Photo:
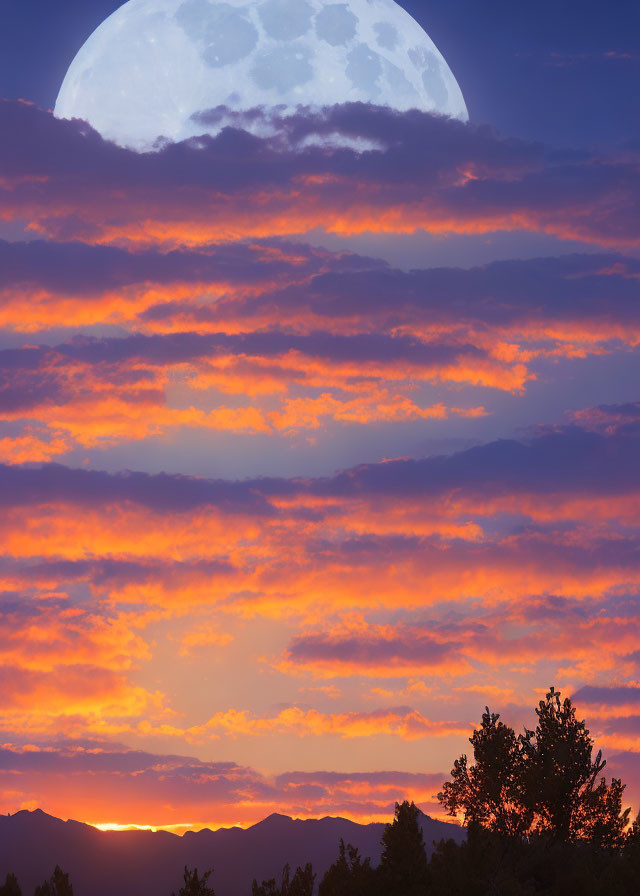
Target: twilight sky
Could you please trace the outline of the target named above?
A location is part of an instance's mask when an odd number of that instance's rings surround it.
[[[435,795],[487,703],[513,725],[532,724],[532,708],[551,683],[575,699],[636,810],[640,805],[640,12],[636,1],[517,4],[494,0],[415,0],[402,4],[425,28],[448,60],[468,103],[470,124],[360,104],[296,114],[272,141],[231,127],[219,136],[140,155],[107,142],[81,122],[57,121],[50,112],[68,65],[91,31],[120,4],[86,0],[22,0],[7,12],[0,41],[0,406],[0,812],[33,807],[95,823],[193,827],[254,823],[274,809],[301,817],[334,814],[385,821],[405,795],[436,815]],[[368,152],[323,149],[318,139],[330,132],[380,147]]]

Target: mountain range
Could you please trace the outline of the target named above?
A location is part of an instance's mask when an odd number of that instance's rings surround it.
[[[69,873],[76,896],[168,896],[181,887],[184,866],[197,867],[201,872],[213,868],[212,882],[217,896],[250,896],[252,880],[279,878],[285,863],[294,867],[312,862],[318,881],[337,857],[340,838],[355,846],[376,865],[381,855],[380,841],[385,827],[380,823],[362,825],[343,818],[328,817],[316,820],[295,820],[287,816],[273,814],[248,829],[234,828],[188,832],[182,836],[164,831],[101,831],[89,825],[72,820],[64,821],[38,810],[0,816],[0,882],[8,872],[16,873],[25,896],[53,872],[56,863]],[[434,842],[450,838],[460,842],[466,837],[464,828],[422,815],[421,820],[427,852],[431,853]]]

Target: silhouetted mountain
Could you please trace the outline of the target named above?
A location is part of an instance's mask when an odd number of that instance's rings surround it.
[[[319,880],[336,857],[340,838],[358,847],[363,856],[370,856],[374,865],[379,862],[383,824],[361,825],[342,818],[328,818],[300,821],[275,813],[247,830],[237,828],[189,832],[182,837],[166,832],[131,831],[106,833],[76,821],[63,821],[37,810],[19,812],[12,816],[0,816],[0,880],[11,870],[17,875],[24,893],[32,892],[36,884],[49,876],[57,863],[70,874],[76,896],[168,896],[181,885],[184,866],[215,869],[212,880],[217,896],[250,896],[252,878],[260,880],[278,876],[287,861],[292,867],[312,862]],[[432,843],[446,837],[461,842],[465,836],[465,829],[421,815],[421,819],[427,851],[431,853]]]

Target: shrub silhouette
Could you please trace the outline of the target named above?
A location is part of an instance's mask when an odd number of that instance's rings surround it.
[[[340,841],[338,859],[326,872],[320,884],[319,891],[319,896],[375,896],[378,879],[376,872],[371,866],[371,862],[369,858],[363,860],[359,853],[358,849],[350,844],[345,847],[344,839]]]
[[[22,892],[15,875],[11,873],[7,873],[5,884],[0,886],[0,896],[22,896]]]
[[[309,862],[304,869],[297,868],[288,890],[286,892],[283,890],[281,896],[313,896],[314,885],[315,881],[315,876],[313,873],[312,866]]]
[[[190,870],[185,865],[184,872],[184,884],[177,896],[215,896],[214,889],[208,886],[208,880],[213,872],[212,870],[207,871],[202,877],[199,877],[197,868]]]
[[[311,864],[307,864],[304,869],[297,867],[292,880],[290,874],[290,867],[287,863],[283,869],[281,883],[279,887],[274,879],[263,881],[260,887],[254,878],[252,888],[252,896],[313,896],[315,878]]]
[[[57,864],[52,877],[41,885],[36,887],[35,896],[73,896],[73,888],[69,880],[69,874],[65,874]]]

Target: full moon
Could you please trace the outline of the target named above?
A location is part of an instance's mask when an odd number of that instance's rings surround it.
[[[160,138],[179,141],[205,133],[216,133],[222,125],[202,124],[208,120],[204,113],[223,105],[236,113],[260,107],[290,114],[300,105],[313,108],[357,101],[390,107],[400,111],[415,109],[465,120],[469,119],[462,92],[446,61],[420,25],[393,0],[347,0],[341,3],[309,0],[130,0],[102,23],[81,48],[67,72],[54,108],[56,117],[85,119],[105,138],[138,151],[151,150]]]

